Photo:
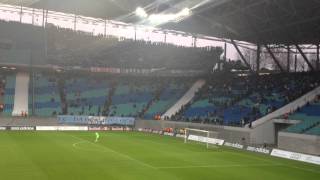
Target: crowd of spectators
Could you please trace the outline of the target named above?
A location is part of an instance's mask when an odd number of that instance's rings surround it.
[[[200,48],[179,46],[166,43],[127,39],[111,36],[105,37],[101,36],[95,36],[90,33],[57,27],[47,23],[46,28],[13,22],[0,21],[0,26],[3,27],[0,38],[8,39],[13,46],[7,51],[15,51],[15,54],[22,54],[23,56],[32,56],[32,64],[43,65],[49,64],[56,65],[63,67],[72,67],[76,66],[85,68],[92,67],[134,68],[147,69],[157,68],[172,69],[195,70],[211,70],[219,60],[223,51],[221,47],[208,47]],[[28,57],[22,63],[31,63],[31,59]],[[16,60],[18,62],[23,60]]]
[[[320,85],[319,73],[299,73],[295,74],[279,74],[256,76],[257,75],[240,77],[235,75],[222,74],[223,77],[208,77],[207,81],[207,85],[202,88],[191,102],[183,107],[178,113],[169,119],[176,121],[187,121],[205,123],[226,124],[230,125],[243,126],[291,102],[307,92]],[[212,107],[214,107],[212,111],[208,110],[206,115],[187,116],[186,113],[192,107],[193,103],[203,99],[208,100]],[[227,121],[229,111],[238,113],[241,117],[236,121]],[[221,97],[225,97],[222,101]]]
[[[94,36],[88,33],[80,32],[75,32],[71,30],[59,28],[52,26],[47,26],[48,57],[49,63],[57,65],[65,65],[87,67],[93,67],[91,66],[102,67],[131,68],[150,68],[187,69],[207,69],[212,68],[219,59],[223,51],[221,47],[211,47],[199,48],[178,46],[166,43],[145,41],[141,40],[121,39],[111,36],[106,38],[102,36]]]

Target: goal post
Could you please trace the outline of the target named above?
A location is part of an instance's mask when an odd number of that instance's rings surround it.
[[[206,144],[206,148],[209,148],[211,144],[212,145],[216,147],[215,145],[222,145],[224,141],[220,139],[218,139],[218,132],[214,131],[201,130],[199,129],[186,128],[185,130],[184,139],[184,143],[187,143],[188,141],[192,141]]]

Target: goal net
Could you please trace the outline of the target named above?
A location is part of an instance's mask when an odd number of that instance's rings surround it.
[[[184,143],[193,142],[201,143],[205,144],[207,148],[212,147],[218,147],[215,145],[222,145],[224,141],[220,139],[218,139],[218,132],[214,131],[210,131],[195,129],[186,128],[185,130]]]

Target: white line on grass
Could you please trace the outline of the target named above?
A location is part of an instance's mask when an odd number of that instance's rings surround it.
[[[155,167],[151,165],[136,159],[132,157],[114,150],[105,146],[100,145],[84,139],[71,135],[70,136],[76,139],[81,140],[80,142],[74,143],[72,145],[74,148],[79,149],[91,151],[106,152],[112,152],[128,159],[132,161],[134,161],[141,165],[154,169],[177,169],[198,168],[218,168],[239,167],[265,167],[280,166],[298,169],[315,173],[320,173],[320,172],[312,169],[302,168],[285,164],[281,163],[271,164],[240,164],[220,165],[210,165],[190,166],[175,166],[159,167]],[[108,151],[100,151],[92,149],[80,148],[76,145],[83,143],[87,142],[98,147],[103,148]],[[237,152],[227,152],[229,153],[241,156],[252,157],[250,158],[261,160],[269,163],[273,161],[271,161],[260,158],[241,154]]]
[[[185,166],[171,166],[155,167],[145,163],[139,160],[133,158],[129,156],[113,150],[104,146],[101,146],[99,145],[86,140],[84,140],[73,144],[72,146],[77,149],[90,151],[105,152],[112,151],[110,152],[116,153],[126,158],[139,163],[145,166],[155,169],[178,169],[197,168],[220,168],[239,167],[256,167],[275,166],[281,166],[283,165],[275,164],[239,164],[221,165],[203,165]],[[102,151],[94,149],[84,148],[77,146],[78,145],[82,143],[88,143],[93,144],[97,146],[101,147],[107,150],[108,151]],[[73,136],[75,138],[80,139],[82,138],[80,138]]]
[[[84,142],[87,142],[95,146],[106,149],[107,151],[104,152],[110,151],[108,152],[112,152],[121,156],[137,163],[146,167],[152,168],[153,169],[157,169],[157,168],[151,165],[136,159],[130,156],[119,152],[105,146],[100,145],[84,139],[71,135],[70,136],[74,138],[83,141],[81,142],[77,142],[79,143],[78,144]],[[78,143],[74,143],[73,146],[73,147],[77,145],[74,145]]]
[[[222,168],[239,167],[265,167],[269,166],[272,167],[277,166],[281,166],[283,165],[275,164],[232,164],[228,165],[203,165],[195,166],[197,165],[193,166],[175,166],[159,167],[156,168],[160,169],[182,169],[187,168],[185,169],[190,168]]]
[[[73,143],[72,146],[76,149],[88,151],[100,152],[104,153],[108,151],[102,150],[101,150],[94,148],[84,148],[80,146],[78,146],[79,144],[88,143],[85,141],[79,141],[81,142]]]

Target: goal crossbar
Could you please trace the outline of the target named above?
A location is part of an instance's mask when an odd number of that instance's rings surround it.
[[[211,131],[197,129],[187,128],[186,129],[186,130],[190,130],[200,132],[209,132]]]

